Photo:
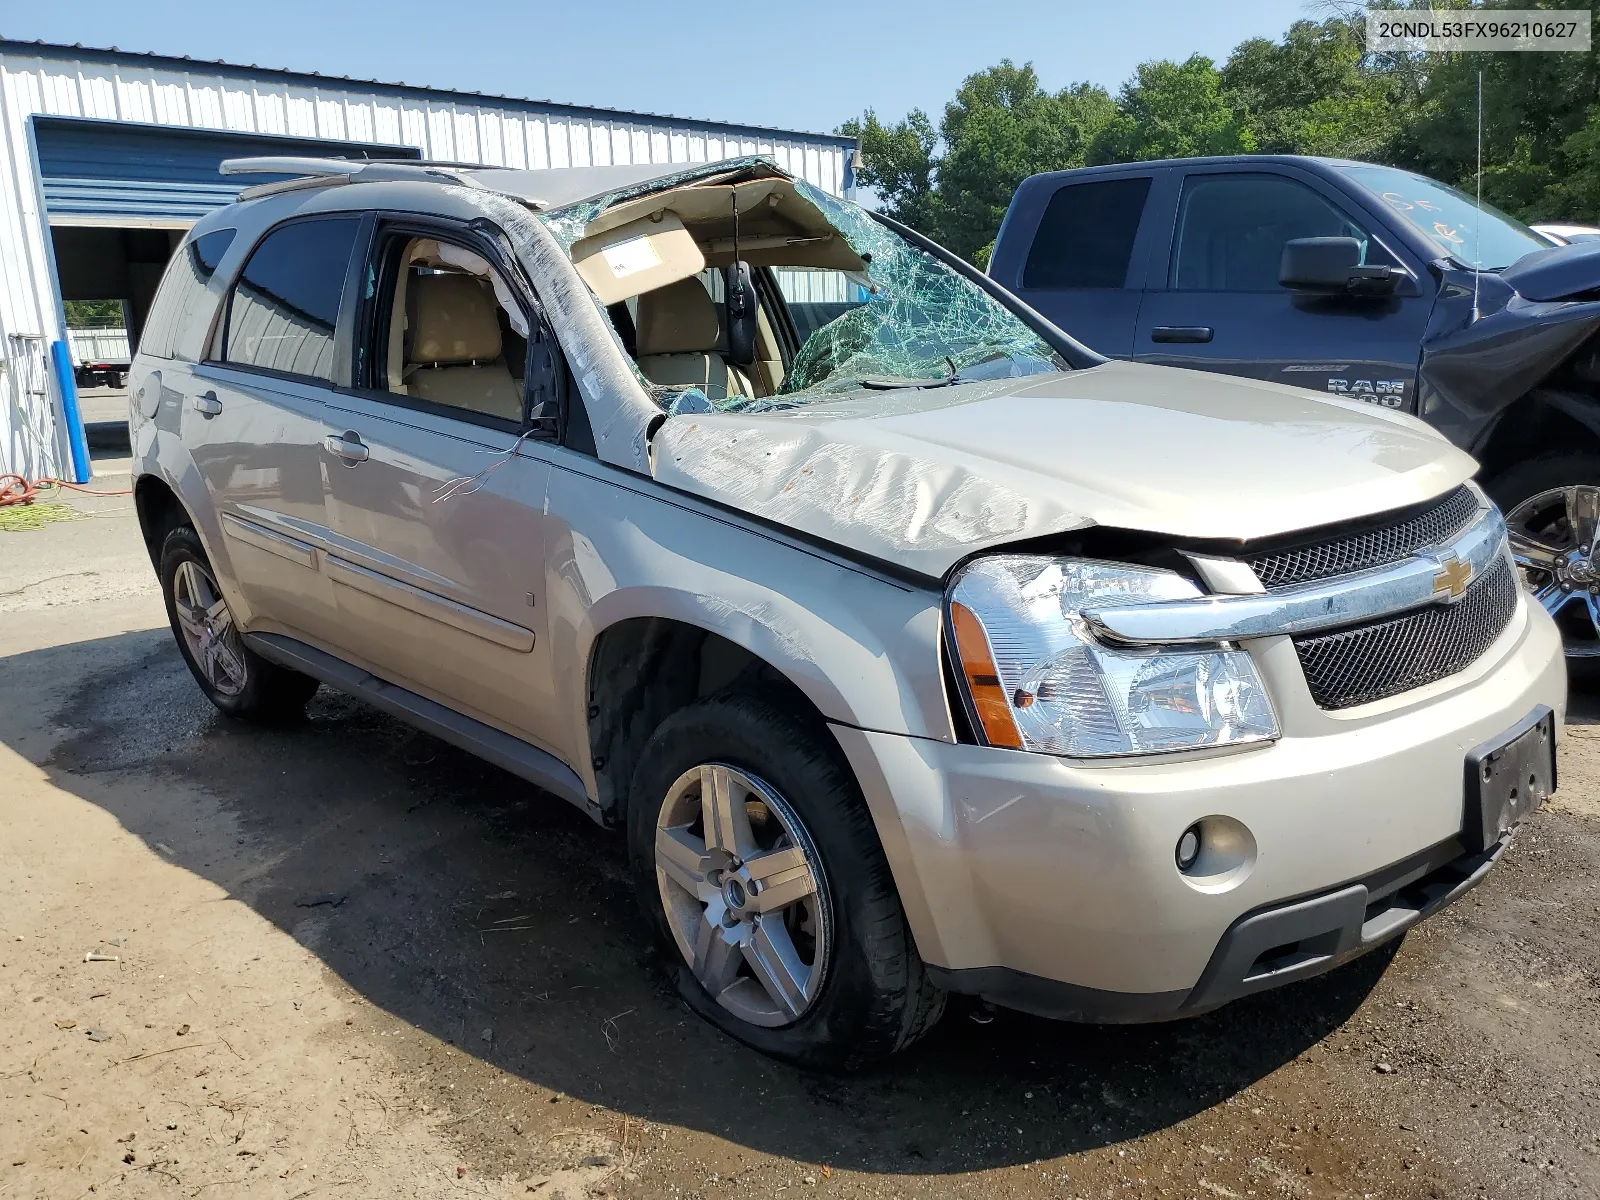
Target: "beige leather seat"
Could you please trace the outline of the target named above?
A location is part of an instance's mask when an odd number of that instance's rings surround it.
[[[697,386],[713,401],[753,394],[749,381],[737,368],[730,368],[718,351],[719,329],[715,306],[699,278],[692,277],[639,296],[636,323],[638,366],[647,379],[666,386]]]
[[[408,394],[438,403],[517,421],[521,419],[521,392],[502,358],[502,340],[494,298],[479,280],[466,274],[414,274],[405,295],[408,320],[406,362],[402,378]]]

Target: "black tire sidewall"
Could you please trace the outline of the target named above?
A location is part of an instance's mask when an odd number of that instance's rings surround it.
[[[198,685],[211,703],[228,715],[243,715],[246,707],[246,698],[256,682],[255,664],[245,657],[246,682],[238,695],[225,695],[216,690],[194,658],[183,633],[177,614],[175,596],[175,577],[180,566],[189,560],[197,563],[215,580],[215,575],[200,539],[192,527],[180,526],[169,532],[162,545],[159,574],[167,613],[175,642]]]
[[[803,722],[755,697],[729,692],[707,698],[667,719],[651,738],[634,773],[628,812],[630,858],[639,898],[682,996],[697,1013],[744,1043],[777,1058],[817,1069],[850,1069],[886,1055],[896,1049],[908,979],[922,967],[898,960],[915,954],[888,868],[856,783],[823,725]],[[794,1024],[773,1030],[745,1023],[713,1000],[686,966],[672,936],[659,893],[654,862],[655,822],[668,789],[686,770],[706,762],[723,762],[756,776],[775,788],[801,818],[821,861],[830,898],[832,945],[821,994]],[[885,939],[886,908],[893,911]]]
[[[1509,468],[1485,484],[1485,491],[1501,510],[1508,515],[1520,504],[1534,495],[1560,487],[1581,484],[1600,485],[1600,456],[1583,453],[1546,455],[1522,461]]]

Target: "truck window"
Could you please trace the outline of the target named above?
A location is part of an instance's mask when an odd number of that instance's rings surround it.
[[[1065,289],[1124,288],[1135,238],[1151,185],[1150,176],[1068,184],[1056,190],[1046,207],[1024,266],[1023,288]]]
[[[1309,186],[1283,176],[1261,174],[1191,175],[1185,182],[1180,204],[1169,286],[1177,290],[1232,292],[1279,292],[1278,274],[1284,243],[1294,239],[1329,236],[1355,237],[1363,246],[1363,263],[1374,250],[1378,261],[1391,261],[1363,230]]]

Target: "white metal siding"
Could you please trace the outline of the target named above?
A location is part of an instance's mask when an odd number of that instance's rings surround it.
[[[845,149],[836,142],[770,133],[732,131],[685,120],[620,113],[579,114],[555,105],[475,99],[331,79],[311,83],[233,68],[208,70],[201,63],[181,69],[132,56],[110,62],[70,57],[70,51],[43,50],[0,53],[0,348],[0,372],[10,377],[0,380],[0,469],[41,475],[63,470],[56,421],[18,381],[38,377],[33,367],[7,367],[10,356],[64,336],[54,296],[51,254],[29,138],[29,118],[35,114],[418,147],[424,158],[532,168],[667,162],[698,162],[749,153],[769,154],[784,168],[835,195],[843,194]]]

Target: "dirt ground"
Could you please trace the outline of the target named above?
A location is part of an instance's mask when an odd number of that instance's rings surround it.
[[[400,724],[324,690],[302,728],[264,731],[223,720],[200,698],[172,644],[127,499],[73,498],[84,518],[0,538],[0,1197],[171,1196],[250,1197],[621,1196],[1123,1197],[1600,1197],[1600,726],[1581,697],[1563,742],[1561,789],[1479,890],[1393,947],[1332,975],[1180,1024],[1136,1028],[1072,1027],[957,1002],[928,1041],[885,1068],[852,1079],[809,1076],[758,1057],[697,1021],[675,997],[643,940],[618,841],[568,806]],[[124,462],[102,461],[100,486],[126,486]]]

